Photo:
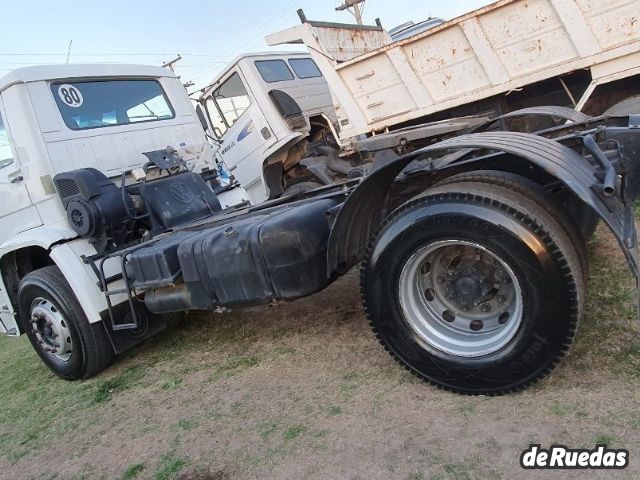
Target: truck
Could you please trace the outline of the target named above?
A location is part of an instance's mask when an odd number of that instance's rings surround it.
[[[637,244],[633,203],[640,193],[640,114],[591,117],[556,105],[512,114],[563,117],[561,124],[530,133],[494,129],[499,117],[432,143],[432,133],[446,123],[429,124],[410,131],[415,142],[424,132],[427,144],[400,155],[384,141],[371,150],[375,168],[363,175],[251,205],[240,187],[220,182],[213,154],[208,149],[202,121],[174,73],[158,67],[111,65],[63,65],[21,68],[0,79],[0,330],[10,336],[26,335],[44,364],[62,379],[85,379],[108,367],[115,357],[165,327],[165,314],[193,310],[207,311],[295,300],[318,292],[355,267],[359,267],[362,302],[376,338],[401,365],[427,382],[457,393],[499,395],[521,390],[548,374],[568,351],[582,316],[589,265],[585,244],[593,218],[609,227],[638,279]]]
[[[446,22],[441,19],[430,19],[426,28],[401,30],[398,42],[398,28],[387,32],[379,21],[374,25],[353,25],[310,20],[299,10],[301,24],[265,37],[268,45],[304,44],[309,52],[299,53],[292,62],[293,52],[247,55],[235,61],[198,93],[197,99],[210,115],[216,115],[216,105],[230,100],[220,98],[220,85],[233,79],[240,85],[249,107],[232,131],[210,131],[221,143],[219,154],[258,201],[323,185],[366,172],[372,165],[372,149],[383,143],[395,143],[396,155],[425,145],[426,131],[417,132],[410,128],[439,121],[447,124],[451,133],[431,128],[434,135],[428,142],[436,141],[488,119],[526,108],[548,105],[566,106],[591,116],[607,113],[634,113],[640,103],[640,4],[630,0],[596,2],[581,0],[503,0]],[[564,119],[550,116],[512,116],[501,118],[499,128],[532,132]],[[251,122],[277,134],[265,140],[258,132],[246,138],[251,151],[238,147],[238,132]],[[309,104],[309,96],[320,102]]]

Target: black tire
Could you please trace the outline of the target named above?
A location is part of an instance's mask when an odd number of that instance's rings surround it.
[[[57,266],[49,266],[27,274],[20,283],[18,295],[19,299],[19,309],[24,329],[32,345],[44,363],[58,376],[67,380],[76,380],[90,377],[106,368],[113,361],[114,353],[103,325],[89,323],[76,297]],[[32,313],[39,313],[38,305],[43,305],[55,315],[60,315],[61,320],[54,320],[58,329],[51,327],[46,330],[47,317],[36,319],[32,318]],[[63,352],[57,350],[64,341],[54,332],[59,331],[61,325],[67,333],[68,358],[60,358]],[[54,331],[52,335],[45,333]]]
[[[621,101],[615,104],[606,110],[603,114],[603,116],[614,115],[623,115],[640,114],[640,96],[632,96]]]
[[[386,350],[412,373],[441,388],[464,394],[500,395],[523,389],[548,374],[567,352],[577,329],[584,299],[582,269],[571,241],[559,223],[543,208],[524,196],[500,186],[473,182],[465,182],[436,188],[427,195],[402,206],[387,218],[367,249],[361,272],[361,291],[364,304],[372,329]],[[434,346],[411,325],[400,303],[400,278],[404,267],[420,249],[444,240],[466,241],[484,247],[511,268],[521,288],[522,312],[517,329],[508,342],[495,351],[475,356],[453,355]]]
[[[595,222],[591,222],[588,227],[589,232],[582,232],[580,228],[569,215],[559,209],[553,202],[553,194],[546,191],[542,186],[527,178],[513,173],[497,171],[486,170],[480,171],[468,172],[452,176],[440,182],[436,186],[442,186],[454,183],[469,182],[484,183],[504,187],[525,197],[538,205],[551,215],[564,230],[570,239],[577,254],[581,265],[583,278],[588,278],[589,272],[589,261],[587,245],[585,238],[589,238],[595,230],[598,217],[588,207],[591,217],[595,218]]]

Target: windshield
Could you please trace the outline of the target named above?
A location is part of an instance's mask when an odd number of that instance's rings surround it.
[[[92,81],[57,83],[51,84],[51,90],[66,125],[71,129],[76,130],[169,119],[174,117],[174,112],[160,84],[155,80],[111,80],[109,81]]]

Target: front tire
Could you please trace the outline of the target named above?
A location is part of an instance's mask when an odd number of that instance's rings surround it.
[[[556,220],[544,209],[531,200],[500,186],[468,182],[435,188],[427,195],[405,205],[389,216],[368,248],[362,269],[361,286],[364,303],[373,330],[385,348],[412,373],[442,388],[465,394],[504,394],[525,388],[550,372],[568,350],[577,329],[584,296],[582,269],[572,242]]]
[[[24,329],[32,345],[42,360],[55,374],[64,379],[75,380],[91,377],[108,366],[114,357],[113,351],[103,325],[89,323],[79,303],[57,266],[49,266],[27,274],[22,280],[19,287],[19,307]]]

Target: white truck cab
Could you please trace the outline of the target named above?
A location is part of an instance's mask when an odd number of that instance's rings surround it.
[[[279,195],[288,187],[286,171],[295,167],[299,159],[306,155],[306,142],[322,136],[336,128],[336,116],[330,92],[325,79],[310,55],[304,52],[267,52],[241,55],[233,61],[203,89],[197,99],[209,123],[209,133],[220,143],[216,154],[247,192],[252,202],[256,203]]]
[[[112,179],[143,165],[149,160],[143,153],[172,147],[193,171],[217,170],[213,152],[187,93],[174,73],[164,68],[147,66],[98,64],[94,65],[62,65],[29,67],[13,71],[0,80],[0,301],[0,333],[15,335],[22,333],[17,317],[17,293],[20,280],[25,274],[47,265],[56,265],[76,295],[89,322],[98,322],[106,308],[105,299],[96,282],[95,273],[82,261],[83,255],[95,254],[95,248],[72,229],[53,180],[55,174],[91,166]],[[243,202],[247,197],[241,188],[234,188],[217,195],[223,208]],[[112,302],[117,305],[125,297],[113,297]]]

